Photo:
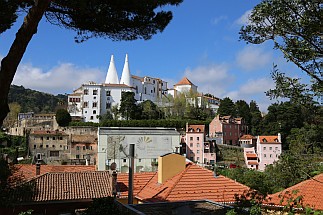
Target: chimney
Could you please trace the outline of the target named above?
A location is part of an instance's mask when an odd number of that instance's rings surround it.
[[[281,144],[282,141],[281,140],[281,135],[282,134],[278,133],[278,140]]]
[[[116,166],[117,166],[115,162],[113,162],[110,166],[110,168],[112,172],[112,191],[114,199],[116,199],[117,191],[117,177]]]
[[[170,153],[159,157],[158,160],[158,183],[162,184],[163,183],[174,176],[181,172],[185,170],[186,166],[186,161],[185,157],[175,153]]]
[[[36,166],[36,176],[40,175],[40,171],[41,165],[39,161],[37,161]]]
[[[133,186],[134,170],[134,150],[135,144],[130,144],[129,153],[129,173],[128,190],[128,204],[133,204]]]

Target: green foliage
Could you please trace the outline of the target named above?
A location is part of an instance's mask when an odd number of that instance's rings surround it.
[[[251,121],[250,119],[249,132],[253,135],[258,135],[260,134],[262,129],[261,127],[261,123],[263,119],[260,111],[258,106],[256,102],[252,100],[250,103],[249,108],[250,106]]]
[[[245,103],[247,102],[243,100],[239,100],[235,102],[236,109],[236,113],[237,117],[242,117],[244,119],[245,123],[245,124],[250,125],[251,123],[251,116],[252,118],[250,110],[248,103]]]
[[[235,105],[232,100],[228,97],[227,97],[223,99],[222,99],[220,103],[219,110],[218,108],[217,114],[219,114],[221,116],[227,116],[232,115],[230,116],[236,117],[236,109]]]
[[[0,18],[1,22],[0,23],[0,34],[7,30],[8,29],[10,29],[13,24],[16,20],[18,16],[17,16],[16,12],[19,6],[18,3],[18,1],[14,1],[0,0],[0,9],[1,7]]]
[[[162,110],[160,110],[156,104],[149,100],[146,100],[138,105],[138,109],[140,110],[141,114],[140,120],[141,119],[159,119],[163,118],[163,114]]]
[[[56,120],[59,126],[60,126],[64,127],[69,125],[69,124],[72,120],[70,115],[67,110],[63,109],[58,109],[56,112]]]
[[[21,108],[20,112],[24,112],[45,113],[51,113],[55,112],[56,108],[66,103],[67,99],[67,95],[59,95],[55,96],[50,94],[37,91],[29,89],[27,89],[22,86],[11,85],[8,97],[8,102],[10,103],[14,103],[14,102],[19,104]]]
[[[137,110],[136,101],[134,97],[135,96],[134,92],[122,92],[121,97],[121,102],[120,106],[119,111],[122,117],[127,120],[133,119],[137,119],[138,118],[138,114]]]
[[[323,92],[322,61],[323,50],[322,47],[322,33],[321,29],[322,11],[321,1],[309,1],[297,0],[293,1],[277,0],[264,0],[253,9],[250,16],[250,21],[248,25],[241,28],[240,35],[240,39],[244,40],[249,43],[258,44],[262,43],[268,40],[272,40],[274,43],[274,48],[281,50],[287,60],[292,62],[296,65],[312,78],[313,82],[311,89],[317,92]]]
[[[21,212],[17,215],[32,215],[33,210],[29,209],[31,210],[28,210],[24,212]]]
[[[81,214],[84,215],[110,215],[112,214],[116,215],[120,215],[122,214],[120,210],[117,206],[116,204],[118,204],[114,201],[113,197],[106,197],[102,198],[94,199],[92,203],[86,211]]]

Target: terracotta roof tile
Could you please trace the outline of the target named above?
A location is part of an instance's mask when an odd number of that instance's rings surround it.
[[[257,158],[257,154],[253,153],[246,153],[246,157],[249,158]]]
[[[247,134],[242,136],[241,135],[240,139],[255,139],[257,138],[249,134]]]
[[[188,79],[186,78],[188,77],[185,77],[182,79],[176,84],[173,86],[182,85],[193,85],[193,83]]]
[[[298,191],[293,197],[301,196],[303,197],[302,201],[304,206],[308,206],[317,210],[323,210],[323,173],[320,174],[311,179],[306,180],[300,183],[286,189],[280,192],[273,194],[269,196],[270,200],[269,199],[270,204],[278,205],[282,205],[286,205],[287,200],[285,200],[280,204],[280,202],[283,196],[287,197],[287,199],[292,195],[292,191],[294,191],[298,190]]]
[[[74,143],[95,143],[97,142],[96,137],[97,136],[91,135],[72,135],[71,138],[71,142]]]
[[[248,161],[248,165],[258,165],[260,164],[256,161]]]
[[[156,172],[143,172],[141,173],[135,173],[134,176],[134,196],[144,187],[145,187],[148,182],[156,175]],[[128,179],[129,175],[125,173],[121,173],[117,175],[118,187],[117,189],[119,194],[119,198],[127,197],[128,195]]]
[[[188,131],[186,132],[190,132],[190,129],[192,129],[192,132],[195,133],[204,133],[205,129],[205,125],[188,125]],[[199,128],[199,132],[198,130]]]
[[[175,201],[198,200],[206,199],[218,202],[231,202],[235,201],[234,194],[241,194],[245,191],[249,189],[247,186],[243,185],[223,176],[214,177],[214,172],[203,168],[195,164],[189,163],[184,171],[180,173],[168,180],[162,184],[157,184],[157,173],[137,195],[136,197],[145,201],[153,202],[156,201]]]
[[[259,136],[260,143],[262,144],[271,143],[275,143],[280,144],[280,142],[278,140],[278,136]]]
[[[133,75],[132,74],[132,78],[139,80],[142,82],[144,81],[144,78],[142,77],[137,76]]]
[[[89,166],[81,165],[41,165],[40,170],[40,175],[51,172],[78,172],[91,171],[95,171],[97,166],[93,165],[87,165]],[[32,178],[36,176],[36,165],[26,164],[18,164],[14,166],[17,171],[16,175],[17,174],[21,175],[27,180]]]
[[[22,198],[24,202],[32,201],[35,202],[66,200],[75,200],[99,198],[105,197],[112,196],[111,181],[111,176],[108,171],[93,171],[91,172],[69,172],[51,173],[47,173],[31,180],[30,183],[34,184],[34,191],[32,196],[28,195],[28,194]]]

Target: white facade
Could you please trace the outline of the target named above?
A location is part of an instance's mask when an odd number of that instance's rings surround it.
[[[121,94],[124,91],[135,92],[135,99],[139,102],[149,100],[156,102],[160,100],[164,94],[167,94],[167,83],[158,78],[131,76],[129,64],[128,55],[126,55],[123,71],[119,82],[118,76],[114,61],[113,54],[111,57],[110,63],[105,82],[101,84],[91,82],[83,84],[83,85],[68,96],[68,110],[71,116],[82,118],[83,121],[88,122],[99,122],[99,116],[106,114],[110,110],[112,106],[120,106]]]
[[[117,164],[117,170],[120,172],[127,172],[129,165],[129,144],[135,144],[135,172],[144,171],[154,171],[156,167],[157,158],[163,154],[175,152],[180,148],[180,133],[173,128],[166,128],[122,127],[102,127],[98,129],[98,170],[106,170],[113,161]]]

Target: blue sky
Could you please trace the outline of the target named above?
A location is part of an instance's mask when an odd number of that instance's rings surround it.
[[[237,0],[216,1],[212,0],[185,0],[179,7],[172,7],[173,19],[163,32],[154,36],[151,40],[145,41],[141,40],[122,42],[113,42],[108,39],[91,39],[81,44],[76,44],[74,40],[75,32],[57,27],[50,24],[43,19],[36,34],[30,43],[19,67],[13,83],[29,88],[55,94],[62,93],[70,93],[84,82],[93,81],[100,83],[104,82],[110,59],[111,54],[113,54],[120,79],[126,53],[128,53],[131,73],[135,75],[157,77],[167,81],[170,87],[185,76],[195,84],[200,92],[209,93],[221,98],[228,96],[233,100],[242,99],[248,101],[255,100],[263,112],[271,102],[263,93],[274,86],[273,82],[270,77],[273,63],[278,64],[280,69],[292,76],[296,76],[300,74],[292,63],[286,63],[279,51],[273,50],[270,42],[260,45],[248,45],[243,41],[239,41],[239,30],[246,21],[247,14],[260,0],[241,1]],[[16,32],[21,23],[21,18],[18,23],[0,36],[0,58],[6,55]]]

